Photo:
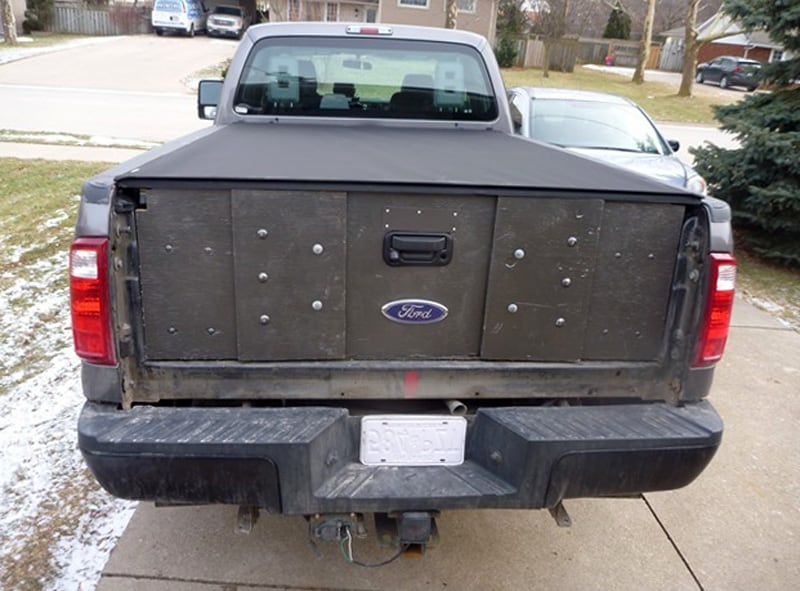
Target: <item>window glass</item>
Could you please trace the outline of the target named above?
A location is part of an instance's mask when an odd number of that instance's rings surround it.
[[[421,7],[428,8],[428,0],[398,0],[399,5],[404,6],[410,6]]]
[[[498,109],[485,65],[479,53],[469,46],[431,42],[354,37],[341,38],[274,38],[262,40],[254,47],[244,67],[235,96],[234,108],[237,113],[251,115],[285,115],[374,118],[407,118],[473,121],[490,121],[497,117]]]
[[[241,8],[230,6],[216,6],[213,13],[218,14],[236,16],[241,16],[242,12]]]
[[[459,12],[472,13],[476,12],[476,0],[457,0],[457,8]]]
[[[604,149],[659,154],[669,153],[666,147],[654,127],[638,108],[631,105],[599,102],[595,101],[533,99],[531,109],[530,130],[532,138],[563,147]]]
[[[182,3],[178,0],[157,0],[153,9],[157,11],[168,12],[182,12]]]

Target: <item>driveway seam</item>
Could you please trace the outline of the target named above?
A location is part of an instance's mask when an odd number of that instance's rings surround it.
[[[249,589],[260,589],[280,591],[353,591],[352,587],[343,588],[339,587],[328,587],[287,585],[283,584],[257,583],[227,582],[215,580],[202,579],[167,576],[139,575],[133,574],[128,575],[111,573],[102,575],[102,579],[110,580],[113,579],[122,580],[127,579],[145,581],[160,581],[172,583],[183,583],[207,585],[219,585],[223,590],[232,588],[236,589],[240,588]],[[368,589],[363,589],[363,591],[371,591]]]
[[[678,546],[676,542],[670,534],[645,495],[642,493],[642,499],[664,534],[698,587],[699,591],[705,591],[705,589],[685,556]]]

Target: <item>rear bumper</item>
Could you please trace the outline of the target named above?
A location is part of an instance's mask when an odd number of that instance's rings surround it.
[[[565,498],[608,496],[678,488],[692,482],[707,465],[721,442],[722,421],[710,404],[704,401],[677,408],[662,403],[577,407],[524,407],[481,409],[468,423],[465,464],[454,467],[367,467],[358,463],[359,435],[358,420],[343,409],[319,407],[271,409],[241,408],[172,408],[138,407],[126,412],[105,404],[85,403],[79,422],[79,445],[88,465],[102,486],[114,495],[125,498],[178,503],[223,503],[262,507],[273,512],[293,514],[482,508],[550,508]]]

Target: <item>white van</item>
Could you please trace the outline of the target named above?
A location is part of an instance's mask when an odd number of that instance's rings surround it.
[[[161,36],[166,31],[181,32],[191,37],[198,31],[206,31],[208,10],[200,0],[155,0],[151,18],[152,26],[157,35]]]

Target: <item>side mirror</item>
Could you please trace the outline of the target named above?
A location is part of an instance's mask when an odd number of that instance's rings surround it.
[[[203,80],[199,82],[198,91],[198,118],[215,120],[223,82],[219,80]]]
[[[667,140],[667,142],[669,146],[673,152],[677,152],[679,150],[680,146],[680,142],[677,140],[671,139],[673,140]]]

